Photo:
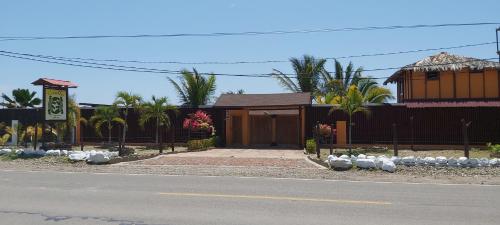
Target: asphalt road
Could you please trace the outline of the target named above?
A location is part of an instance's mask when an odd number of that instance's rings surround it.
[[[414,224],[500,224],[500,186],[414,184],[284,179],[258,178],[136,175],[75,173],[0,171],[0,224],[38,224],[97,224],[101,225],[116,224],[124,225],[135,224],[164,224],[181,225],[220,224],[224,225],[251,224],[267,225],[282,224]]]

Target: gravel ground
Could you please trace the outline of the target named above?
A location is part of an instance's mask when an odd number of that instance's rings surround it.
[[[304,167],[298,166],[290,167],[298,162],[287,161],[283,161],[284,164],[289,163],[290,165],[262,163],[267,165],[247,166],[238,166],[224,165],[225,163],[217,163],[217,165],[203,165],[192,163],[193,165],[158,165],[148,165],[143,162],[122,163],[111,165],[88,165],[83,162],[72,163],[60,157],[42,157],[44,158],[32,159],[0,160],[0,170],[49,171],[80,172],[107,173],[142,174],[170,175],[233,176],[256,177],[267,177],[290,178],[347,180],[360,181],[403,182],[426,183],[482,184],[491,184],[500,185],[500,168],[467,168],[413,167],[399,166],[394,174],[378,170],[368,170],[352,169],[348,171],[336,171],[318,168],[312,164],[308,165],[302,163],[311,163],[306,161],[298,163]]]

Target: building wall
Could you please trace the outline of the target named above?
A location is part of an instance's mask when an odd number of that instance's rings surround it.
[[[500,100],[500,75],[498,71],[494,69],[486,69],[483,71],[471,71],[467,68],[459,71],[440,71],[438,79],[433,80],[427,79],[426,72],[418,71],[409,71],[403,72],[403,77],[398,80],[398,88],[403,90],[398,91],[398,102],[411,101],[449,101],[454,99],[459,100]]]

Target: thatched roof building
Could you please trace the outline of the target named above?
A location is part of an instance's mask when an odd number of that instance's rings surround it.
[[[384,83],[385,84],[394,82],[401,76],[404,71],[421,71],[425,72],[432,71],[458,71],[467,68],[471,70],[482,70],[490,68],[500,69],[500,63],[475,58],[456,55],[450,54],[446,52],[441,52],[439,54],[427,57],[421,60],[403,67],[390,76]]]

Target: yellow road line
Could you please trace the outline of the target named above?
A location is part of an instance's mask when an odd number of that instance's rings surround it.
[[[159,192],[160,195],[176,196],[195,197],[203,197],[226,198],[250,199],[278,200],[293,201],[318,202],[338,203],[355,204],[362,204],[385,205],[390,205],[393,203],[381,201],[371,201],[351,200],[333,199],[311,198],[293,197],[275,196],[253,195],[236,195],[226,194],[204,193],[197,193],[175,192]]]

